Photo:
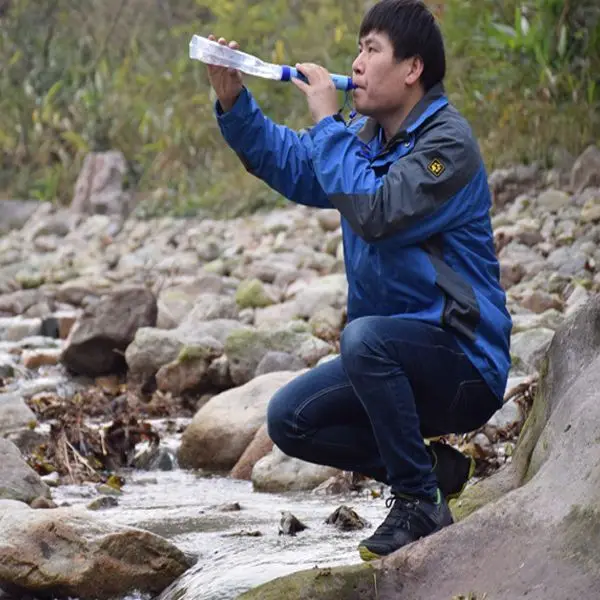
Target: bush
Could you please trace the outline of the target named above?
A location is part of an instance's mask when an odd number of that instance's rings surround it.
[[[225,146],[216,125],[204,66],[187,58],[190,35],[214,33],[238,40],[244,49],[275,62],[315,61],[339,73],[349,73],[357,46],[356,33],[367,3],[361,0],[190,0],[49,0],[40,7],[39,0],[0,0],[0,188],[8,195],[69,203],[74,183],[86,153],[110,148],[122,150],[130,166],[126,184],[134,191],[145,215],[169,211],[183,216],[202,210],[218,216],[231,216],[278,204],[282,200],[261,182],[247,175],[236,156]],[[522,3],[487,0],[449,0],[436,6],[450,55],[447,87],[450,97],[469,118],[478,136],[489,168],[516,162],[541,161],[548,166],[559,149],[575,153],[599,138],[600,8],[595,0],[531,0]],[[303,96],[292,86],[248,78],[247,82],[268,116],[297,129],[310,123]]]

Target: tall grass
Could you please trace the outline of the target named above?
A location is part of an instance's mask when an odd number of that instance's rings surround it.
[[[134,191],[145,214],[171,212],[181,215],[202,211],[215,215],[230,216],[274,205],[282,200],[262,183],[248,176],[220,137],[212,111],[212,97],[203,65],[187,58],[190,35],[214,33],[238,40],[246,50],[276,62],[316,61],[337,72],[348,72],[356,51],[356,32],[368,2],[357,0],[150,0],[0,0],[0,189],[5,196],[38,198],[65,204],[71,201],[73,184],[87,152],[111,148],[123,151],[129,166],[126,184]],[[531,0],[524,2],[493,0],[446,0],[435,5],[445,36],[449,62],[447,88],[451,98],[467,116],[478,134],[489,169],[516,162],[540,161],[550,166],[557,151],[565,149],[574,154],[600,138],[600,5],[594,0]],[[268,115],[292,127],[306,126],[310,119],[302,96],[293,86],[247,79],[247,83]]]

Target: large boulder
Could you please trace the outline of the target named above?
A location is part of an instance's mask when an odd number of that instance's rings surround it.
[[[285,371],[262,375],[242,386],[225,391],[212,398],[197,412],[192,421],[183,434],[178,454],[179,464],[184,468],[218,470],[228,471],[232,469],[254,437],[256,433],[266,419],[266,409],[270,399],[277,390],[300,373]]]
[[[444,599],[471,596],[504,599],[558,600],[597,597],[600,586],[600,443],[600,297],[595,296],[583,309],[565,321],[552,341],[543,367],[539,391],[511,462],[493,476],[469,487],[453,508],[457,523],[400,550],[387,558],[372,564],[330,570],[314,569],[278,579],[245,594],[240,598],[268,600],[276,598],[333,600],[341,597],[351,600],[376,599]]]
[[[168,541],[152,533],[128,527],[120,527],[95,517],[83,509],[61,508],[50,510],[34,510],[21,503],[0,500],[0,587],[17,595],[25,593],[55,598],[77,598],[81,600],[106,600],[136,592],[155,594],[159,593],[185,571],[190,565],[185,555]]]
[[[0,438],[0,499],[14,500],[29,503],[41,496],[50,498],[49,489],[46,484],[42,482],[39,476],[23,459],[19,450],[13,443],[5,439]]]
[[[98,376],[123,371],[126,366],[124,352],[135,337],[137,330],[143,327],[151,327],[156,324],[157,312],[156,300],[152,292],[144,287],[131,287],[114,292],[104,297],[78,320],[70,332],[61,360],[70,371],[81,375]]]

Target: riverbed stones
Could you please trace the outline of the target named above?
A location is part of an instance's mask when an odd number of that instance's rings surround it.
[[[8,591],[19,591],[35,595],[46,595],[63,598],[72,597],[84,600],[108,600],[135,592],[158,594],[186,570],[191,565],[183,552],[161,537],[143,530],[111,524],[109,520],[97,518],[91,512],[76,508],[58,508],[50,510],[33,510],[20,502],[1,500],[0,505],[0,586]]]

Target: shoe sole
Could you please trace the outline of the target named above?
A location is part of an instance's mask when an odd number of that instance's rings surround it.
[[[382,558],[383,557],[371,551],[365,546],[359,546],[358,550],[360,557],[363,561],[368,562]]]

